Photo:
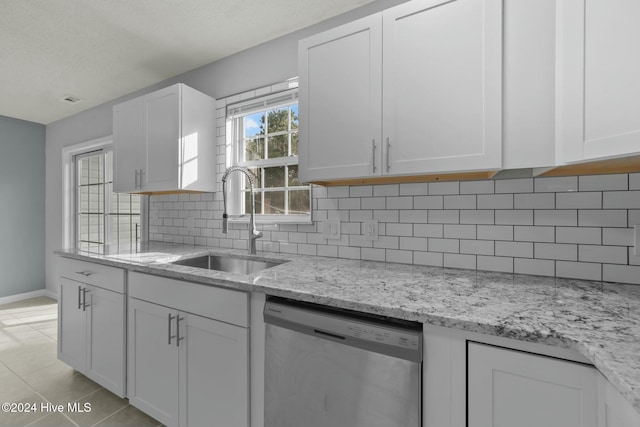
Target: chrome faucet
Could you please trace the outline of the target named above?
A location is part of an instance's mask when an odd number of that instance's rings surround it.
[[[256,253],[256,240],[264,235],[264,234],[256,229],[255,220],[255,205],[254,184],[255,176],[246,168],[238,166],[232,166],[226,169],[222,177],[223,189],[223,201],[224,207],[222,223],[222,232],[227,235],[227,223],[228,217],[227,210],[226,183],[228,176],[233,172],[242,172],[247,178],[249,182],[250,192],[250,210],[249,239],[248,248],[250,254],[255,255]]]

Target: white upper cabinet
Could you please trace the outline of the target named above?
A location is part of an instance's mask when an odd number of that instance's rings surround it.
[[[409,175],[498,169],[502,166],[501,109],[502,2],[497,0],[415,0],[303,40],[299,44],[301,146],[300,151],[301,177],[306,181],[321,181],[390,175]]]
[[[431,0],[416,0],[384,11],[383,72],[383,112],[384,157],[383,173],[397,175],[500,169],[502,165],[501,113],[502,53],[502,2],[490,0],[461,0],[453,1]]]
[[[176,191],[215,191],[215,103],[214,99],[183,84],[177,84],[114,106],[113,115],[114,150],[115,154],[114,171],[114,192],[142,193]]]
[[[301,41],[299,47],[299,71],[300,75],[299,114],[301,143],[299,149],[300,175],[304,181],[310,181],[337,178],[352,178],[380,174],[381,167],[382,73],[382,14],[376,14],[314,36]]]
[[[640,153],[640,3],[636,0],[565,0],[557,2],[558,35],[557,52],[557,140],[560,161],[569,162],[627,155]]]

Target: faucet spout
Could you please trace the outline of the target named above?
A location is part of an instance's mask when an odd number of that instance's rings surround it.
[[[263,236],[262,232],[258,231],[255,224],[255,199],[254,188],[255,176],[246,168],[238,166],[232,166],[226,169],[222,177],[223,189],[223,207],[224,205],[222,224],[222,232],[227,235],[228,227],[227,199],[226,196],[226,183],[229,175],[234,172],[242,172],[247,178],[249,182],[250,192],[250,213],[249,236],[248,248],[250,254],[255,255],[256,253],[256,240]]]

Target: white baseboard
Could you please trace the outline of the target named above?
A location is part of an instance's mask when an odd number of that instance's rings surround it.
[[[58,299],[58,294],[49,289],[46,289],[44,295],[48,297],[57,301]]]
[[[57,296],[49,291],[43,289],[40,290],[19,294],[0,298],[0,305],[7,304],[28,299],[33,298],[44,296],[48,296],[52,298],[57,300]]]

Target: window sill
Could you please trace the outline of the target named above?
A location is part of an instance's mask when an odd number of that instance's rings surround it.
[[[311,214],[306,215],[258,215],[254,218],[257,225],[266,225],[289,224],[313,224]],[[231,216],[227,219],[229,224],[248,224],[250,219],[250,215],[241,215]]]

